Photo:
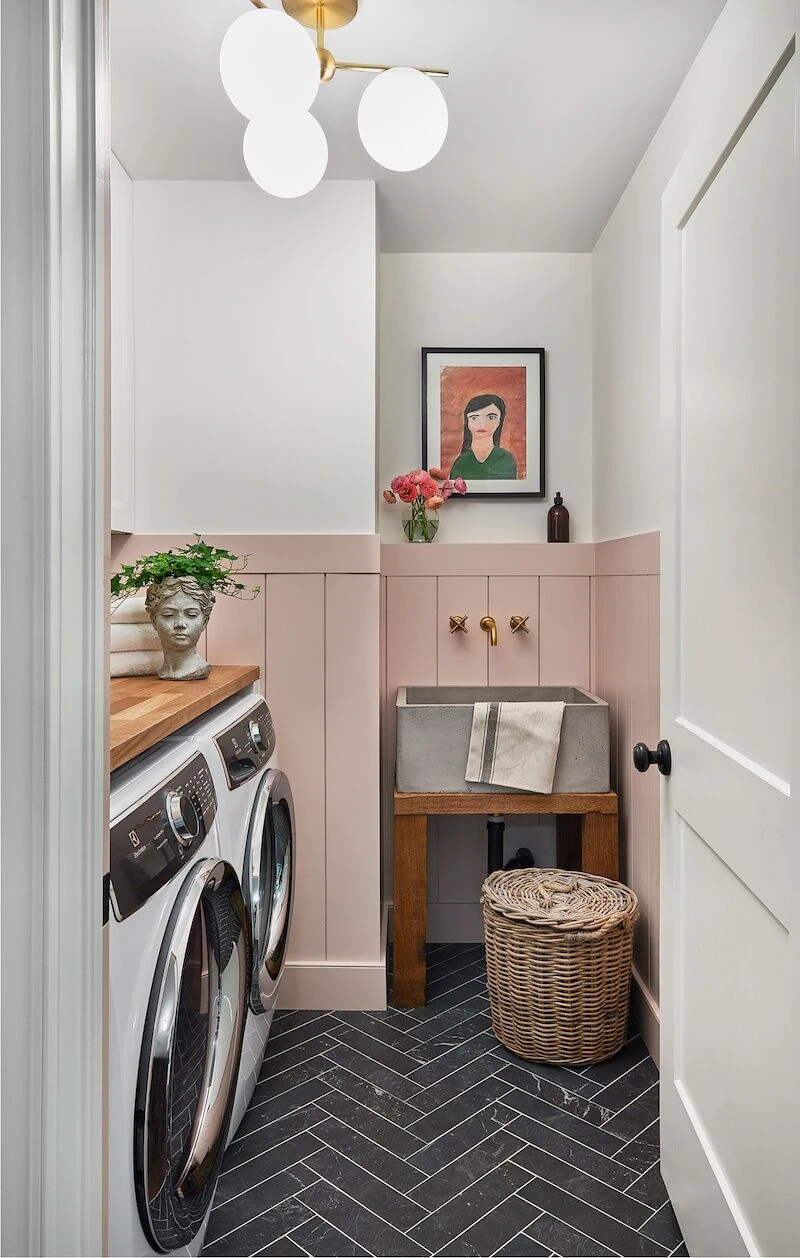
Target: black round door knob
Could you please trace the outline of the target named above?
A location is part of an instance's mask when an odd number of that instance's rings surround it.
[[[665,776],[670,776],[672,766],[670,744],[665,740],[661,740],[658,744],[656,751],[652,751],[643,743],[637,743],[633,749],[633,760],[635,768],[642,773],[646,772],[653,764],[657,765],[660,773]]]

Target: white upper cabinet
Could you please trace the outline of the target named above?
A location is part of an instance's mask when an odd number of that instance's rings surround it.
[[[134,527],[134,387],[132,181],[112,152],[111,159],[111,261],[110,284],[111,306],[111,494],[110,519],[112,532],[132,532]]]

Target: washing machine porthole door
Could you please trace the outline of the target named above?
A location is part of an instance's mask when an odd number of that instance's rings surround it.
[[[294,875],[294,811],[290,784],[285,774],[277,770],[267,770],[261,782],[251,815],[246,850],[243,886],[251,923],[253,968],[250,995],[250,1007],[258,1014],[266,1011],[283,967],[291,919]]]
[[[251,959],[246,910],[238,875],[229,863],[216,859],[199,860],[189,871],[174,906],[159,957],[146,1018],[137,1087],[134,1130],[134,1166],[137,1203],[145,1236],[158,1252],[168,1253],[192,1243],[212,1205],[235,1095],[246,1015]]]

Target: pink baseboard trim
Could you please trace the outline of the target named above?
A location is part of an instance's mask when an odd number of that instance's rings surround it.
[[[381,570],[384,576],[426,576],[465,577],[480,574],[495,576],[593,576],[595,571],[595,547],[593,543],[560,544],[532,543],[465,543],[418,545],[403,543],[382,543],[381,548]]]
[[[660,532],[653,532],[644,534],[595,543],[596,561],[595,576],[649,575],[658,575],[660,571]]]
[[[204,534],[204,540],[211,544],[249,557],[248,569],[254,573],[290,574],[295,573],[378,573],[380,569],[380,537],[374,534],[338,535],[260,534],[224,535]],[[190,533],[165,535],[136,533],[128,535],[114,534],[111,543],[111,560],[112,570],[120,563],[132,561],[144,553],[182,545],[193,538]]]
[[[660,1067],[660,1011],[658,1006],[635,967],[634,966],[631,986],[630,1029],[629,1033],[635,1032],[641,1035],[656,1065]]]

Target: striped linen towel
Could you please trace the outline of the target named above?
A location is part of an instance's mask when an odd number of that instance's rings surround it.
[[[112,624],[151,623],[146,607],[146,593],[136,595],[129,595],[120,602],[113,604],[110,611],[110,620]]]
[[[465,781],[508,787],[529,792],[552,793],[565,703],[479,702],[474,704],[473,719]]]
[[[124,623],[112,622],[110,629],[110,649],[112,653],[119,652],[144,651],[161,651],[161,645],[156,631],[148,619],[148,623],[138,622]]]
[[[119,651],[112,652],[110,656],[110,677],[140,676],[156,675],[162,666],[163,662],[163,654],[160,650],[141,650]]]

